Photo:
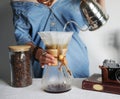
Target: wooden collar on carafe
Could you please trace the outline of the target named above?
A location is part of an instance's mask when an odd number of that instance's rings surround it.
[[[55,0],[37,0],[38,2],[48,6],[51,6]]]

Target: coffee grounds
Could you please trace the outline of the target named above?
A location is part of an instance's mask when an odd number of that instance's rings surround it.
[[[12,85],[15,87],[24,87],[32,84],[31,70],[30,63],[30,55],[28,51],[24,51],[26,52],[13,52],[15,53],[11,55],[11,61],[12,75]]]
[[[52,85],[48,85],[45,89],[46,92],[55,93],[60,93],[68,91],[71,89],[71,85],[67,84],[50,84]]]

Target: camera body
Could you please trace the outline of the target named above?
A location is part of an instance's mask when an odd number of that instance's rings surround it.
[[[102,73],[102,82],[105,83],[115,83],[120,84],[120,64],[117,63],[113,60],[107,60],[107,59],[103,61],[103,65],[98,67],[102,68],[101,69]]]

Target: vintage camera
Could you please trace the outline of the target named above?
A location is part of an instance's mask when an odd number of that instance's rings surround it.
[[[114,60],[107,60],[107,59],[103,61],[103,66],[98,66],[101,68],[102,72],[102,79],[103,83],[115,83],[120,84],[120,64],[116,63]]]

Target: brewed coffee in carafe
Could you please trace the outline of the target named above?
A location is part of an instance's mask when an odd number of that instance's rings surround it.
[[[70,90],[71,88],[71,82],[72,74],[69,68],[68,67],[66,56],[67,49],[68,45],[73,33],[71,32],[58,32],[50,31],[48,32],[40,32],[39,34],[44,43],[46,47],[46,50],[47,52],[55,57],[55,62],[56,60],[55,64],[51,64],[50,66],[46,65],[45,66],[43,74],[42,82],[42,86],[43,90],[47,91],[45,92],[58,93],[65,92]]]

